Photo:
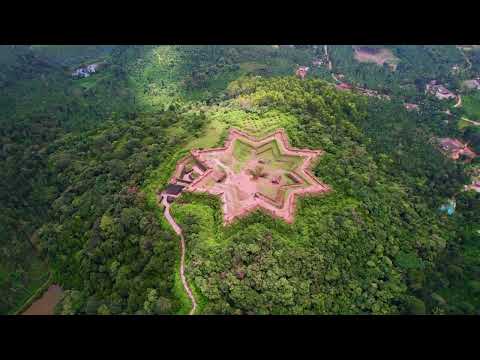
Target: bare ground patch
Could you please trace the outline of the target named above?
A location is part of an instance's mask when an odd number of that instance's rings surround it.
[[[398,64],[399,60],[393,53],[390,49],[384,48],[378,48],[362,46],[353,46],[354,52],[354,57],[357,61],[367,63],[374,63],[381,66],[385,63],[389,65],[391,69],[395,71]]]

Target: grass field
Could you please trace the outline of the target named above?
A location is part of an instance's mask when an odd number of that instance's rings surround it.
[[[468,95],[462,97],[462,103],[464,112],[467,118],[471,120],[478,121],[480,120],[480,92],[475,92],[475,93]]]
[[[463,119],[458,120],[457,125],[458,129],[462,130],[463,129],[467,127],[473,125],[470,122],[466,121],[462,118]]]
[[[236,161],[233,167],[233,169],[235,173],[239,173],[243,167],[244,164],[252,158],[254,149],[252,147],[238,139],[234,142],[233,147],[233,155]]]
[[[185,148],[190,149],[194,149],[215,147],[220,145],[219,139],[221,141],[222,136],[225,132],[228,126],[226,123],[222,122],[217,119],[212,119],[212,121],[207,125],[206,129],[202,135],[193,139],[187,144]]]
[[[234,127],[247,132],[254,136],[261,137],[269,134],[279,128],[287,128],[296,124],[298,121],[293,115],[282,113],[275,110],[271,110],[265,113],[260,116],[255,113],[251,113],[235,108],[230,108],[226,109],[221,109],[211,115],[212,118],[224,123],[226,127]]]
[[[276,141],[272,141],[264,145],[257,149],[257,151],[261,158],[266,160],[270,160],[271,162],[270,166],[275,169],[292,170],[303,160],[299,157],[281,154],[279,147]]]

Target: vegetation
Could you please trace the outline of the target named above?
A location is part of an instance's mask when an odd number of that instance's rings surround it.
[[[464,97],[465,109],[452,109],[452,116],[442,112],[447,105],[424,94],[424,83],[434,77],[454,89],[478,68],[480,61],[475,50],[467,54],[473,67],[456,77],[450,67],[465,63],[464,55],[453,46],[388,46],[399,60],[396,70],[354,60],[351,46],[328,46],[335,73],[344,73],[348,81],[393,95],[391,102],[335,90],[326,68],[312,68],[304,81],[292,76],[297,65],[308,65],[323,54],[323,47],[223,46],[97,46],[90,47],[0,46],[0,106],[3,115],[0,128],[0,253],[0,313],[15,313],[50,277],[66,291],[57,311],[62,314],[187,314],[190,306],[178,276],[179,243],[156,202],[156,191],[166,185],[178,160],[193,148],[207,148],[222,144],[231,125],[259,136],[284,127],[293,146],[325,150],[313,172],[334,190],[325,196],[300,199],[293,226],[259,212],[224,227],[220,202],[214,197],[184,193],[173,205],[172,214],[184,230],[186,241],[186,275],[199,305],[199,314],[474,314],[479,312],[480,194],[461,190],[469,181],[467,171],[478,165],[449,161],[433,146],[433,136],[461,137],[478,152],[480,148],[478,126],[459,127],[455,119],[475,110],[474,93]],[[70,69],[97,61],[105,61],[105,67],[88,78],[72,80]],[[440,214],[438,207],[453,196],[458,204],[454,216]],[[420,104],[421,112],[407,112],[401,104],[407,99]]]
[[[424,312],[439,311],[430,299],[432,289],[415,292],[418,284],[410,281],[415,271],[434,268],[438,256],[444,252],[447,244],[455,241],[451,231],[454,225],[439,215],[436,209],[442,200],[458,190],[464,180],[461,168],[454,166],[428,143],[428,134],[413,114],[400,110],[401,105],[384,103],[379,101],[367,102],[352,95],[340,94],[323,82],[303,82],[291,79],[253,80],[244,89],[255,88],[255,92],[248,95],[253,104],[262,103],[259,113],[269,113],[271,106],[286,112],[297,119],[288,130],[294,146],[320,147],[327,151],[314,172],[334,189],[334,194],[302,201],[294,225],[289,226],[260,213],[248,217],[227,228],[221,227],[221,216],[205,216],[213,212],[198,209],[178,218],[187,238],[188,271],[207,299],[206,313],[242,314],[247,313],[305,314],[314,313],[416,313],[420,307]],[[176,204],[177,208],[189,209],[184,203],[216,209],[220,206],[214,199],[184,194],[182,203]],[[201,228],[212,228],[211,221],[216,221],[215,241],[207,243],[208,236],[201,235]],[[441,311],[460,312],[459,308],[449,305]],[[387,116],[396,113],[395,119]]]
[[[480,92],[476,92],[472,94],[467,96],[463,96],[462,99],[462,105],[463,109],[465,112],[466,117],[472,120],[477,121],[480,119]]]
[[[436,79],[448,85],[459,85],[458,80],[454,75],[451,70],[454,65],[463,65],[465,61],[460,51],[454,46],[422,46],[405,45],[385,46],[385,48],[390,49],[399,61],[395,72],[385,63],[383,67],[373,63],[361,63],[354,59],[353,50],[351,45],[329,46],[333,65],[336,72],[344,74],[349,81],[358,85],[406,98],[415,99],[424,91],[425,85],[429,80]]]

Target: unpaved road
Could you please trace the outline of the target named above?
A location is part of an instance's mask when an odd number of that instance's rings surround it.
[[[458,100],[456,104],[455,103],[454,108],[457,108],[461,106],[462,104],[461,96],[459,94],[458,96]]]
[[[467,66],[466,70],[469,70],[472,66],[472,64],[468,57],[465,53],[463,49],[457,47],[458,50],[460,51],[468,65]]]
[[[161,202],[165,207],[164,215],[166,219],[172,227],[177,235],[179,235],[180,239],[181,254],[180,265],[180,275],[183,286],[186,292],[192,303],[192,308],[189,315],[194,315],[197,305],[196,301],[184,275],[185,251],[185,240],[181,229],[179,225],[175,221],[171,215],[170,210],[170,205],[167,201],[167,195],[163,193],[159,196],[161,196]]]
[[[480,126],[480,122],[474,121],[463,117],[463,118],[460,119],[463,120],[473,124],[473,125]]]
[[[331,61],[329,57],[328,50],[328,46],[326,45],[324,45],[324,51],[328,64],[328,68],[331,72],[332,70],[332,65]]]
[[[59,285],[53,284],[48,289],[40,298],[36,300],[30,305],[28,309],[24,311],[21,315],[54,315],[54,309],[57,304],[61,299],[63,295],[63,290]]]

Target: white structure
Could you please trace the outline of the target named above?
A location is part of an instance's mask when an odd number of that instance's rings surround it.
[[[437,80],[433,80],[427,84],[426,87],[426,92],[430,92],[431,93],[439,99],[441,100],[446,99],[454,99],[458,97],[444,86],[440,84],[437,84]]]
[[[95,63],[96,64],[91,64],[85,67],[79,68],[72,72],[72,77],[81,78],[87,77],[96,72],[99,66],[99,64]]]

